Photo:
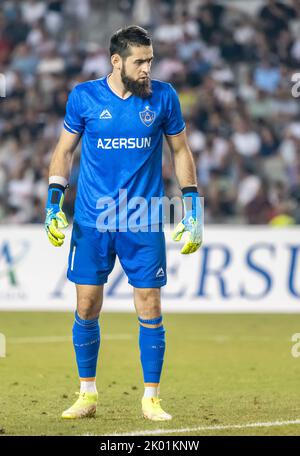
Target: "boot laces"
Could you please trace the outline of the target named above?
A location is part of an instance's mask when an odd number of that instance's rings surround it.
[[[162,400],[163,399],[156,398],[152,398],[152,402],[154,406],[154,407],[159,409],[161,408],[160,403]]]

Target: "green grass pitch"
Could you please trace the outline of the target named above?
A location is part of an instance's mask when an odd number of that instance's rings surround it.
[[[161,381],[162,408],[173,415],[173,421],[158,423],[147,421],[141,418],[140,401],[143,391],[142,373],[139,361],[138,340],[138,326],[135,314],[123,314],[103,313],[101,317],[101,333],[102,337],[98,369],[97,383],[99,394],[97,417],[78,421],[64,421],[60,419],[61,412],[73,403],[78,386],[77,373],[70,334],[73,321],[73,313],[0,312],[0,331],[7,337],[7,357],[0,360],[0,435],[97,435],[138,432],[143,435],[161,428],[163,435],[300,435],[300,424],[245,427],[252,423],[272,423],[300,419],[300,359],[291,356],[292,335],[300,331],[300,315],[234,314],[164,314],[167,342],[165,363]],[[219,430],[218,426],[230,426]]]

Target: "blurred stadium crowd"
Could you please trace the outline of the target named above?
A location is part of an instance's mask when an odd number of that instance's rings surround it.
[[[78,82],[101,77],[109,73],[111,68],[108,48],[110,35],[122,25],[138,24],[149,29],[154,39],[155,60],[152,69],[153,78],[172,82],[178,92],[187,126],[189,142],[196,162],[200,191],[205,197],[205,214],[207,223],[239,223],[262,224],[279,222],[285,224],[300,223],[300,105],[298,97],[292,95],[292,75],[300,70],[300,1],[278,1],[270,0],[254,2],[258,7],[250,7],[251,1],[218,2],[210,0],[115,0],[108,2],[100,0],[2,0],[0,11],[0,72],[6,76],[6,98],[1,98],[0,135],[0,223],[38,223],[44,221],[44,207],[47,191],[49,162],[61,129],[68,93]],[[171,156],[165,144],[163,169],[166,194],[171,197],[180,192],[174,176]],[[72,216],[80,158],[78,150],[75,155],[65,207],[68,216]],[[250,9],[244,7],[248,2]]]

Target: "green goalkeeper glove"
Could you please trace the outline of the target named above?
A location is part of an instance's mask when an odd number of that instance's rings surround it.
[[[55,247],[60,246],[63,244],[65,236],[60,230],[65,228],[69,225],[64,212],[63,213],[62,207],[64,199],[64,192],[66,187],[59,184],[50,184],[48,190],[48,198],[46,207],[45,212],[46,210],[45,229],[49,240]]]
[[[183,197],[183,201],[185,212],[185,216],[176,227],[172,234],[172,239],[175,241],[180,241],[184,233],[188,233],[186,242],[181,250],[181,254],[189,254],[198,250],[202,244],[203,236],[203,214],[200,197],[196,187],[186,187],[182,189]]]

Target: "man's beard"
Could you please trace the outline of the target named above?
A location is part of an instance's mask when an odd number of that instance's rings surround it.
[[[125,71],[122,67],[121,74],[121,79],[126,90],[130,92],[134,95],[141,98],[148,98],[152,93],[151,84],[151,80],[152,79],[148,78],[144,80],[136,81],[128,76],[127,76]]]

